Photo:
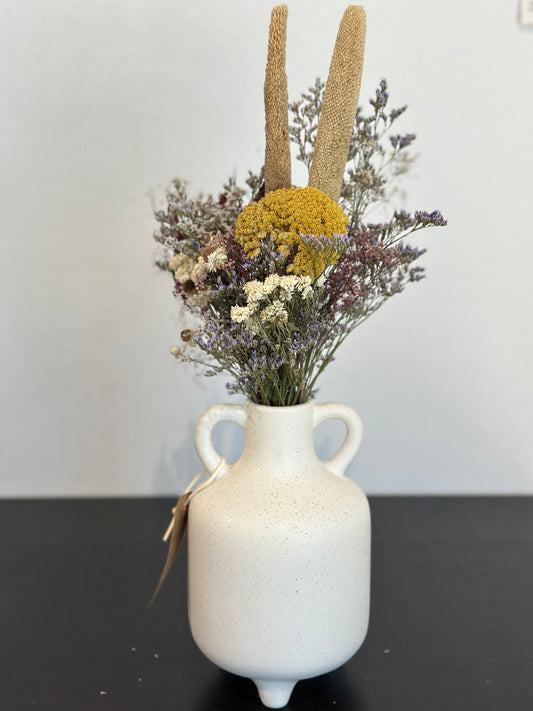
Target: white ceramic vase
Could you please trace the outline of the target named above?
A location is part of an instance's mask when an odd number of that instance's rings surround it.
[[[368,627],[370,576],[370,517],[367,499],[359,487],[343,473],[356,453],[362,438],[361,418],[349,407],[337,403],[315,404],[311,401],[301,405],[286,407],[268,407],[248,403],[241,405],[217,405],[206,411],[197,424],[195,440],[198,453],[209,473],[219,467],[218,478],[191,499],[189,511],[188,552],[189,562],[189,618],[193,637],[205,656],[223,669],[254,680],[264,706],[280,708],[287,704],[296,681],[329,672],[345,663],[362,644]],[[222,461],[211,443],[211,428],[225,419],[243,426],[246,435],[242,455],[232,466]],[[326,462],[319,461],[313,445],[313,429],[330,417],[344,421],[348,432],[338,452]]]

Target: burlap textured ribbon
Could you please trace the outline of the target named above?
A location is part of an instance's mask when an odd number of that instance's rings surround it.
[[[216,468],[205,482],[192,491],[192,488],[201,477],[206,473],[205,469],[197,475],[189,485],[186,490],[179,498],[176,505],[172,511],[173,517],[169,526],[162,540],[167,541],[170,535],[170,542],[166,560],[157,586],[148,604],[149,607],[153,604],[178,554],[184,539],[187,525],[188,515],[188,509],[191,498],[215,480],[225,462],[224,457],[221,460]]]

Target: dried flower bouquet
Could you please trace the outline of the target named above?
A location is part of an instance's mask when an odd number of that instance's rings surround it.
[[[326,85],[319,80],[294,103],[288,104],[285,68],[286,6],[280,5],[272,11],[265,88],[266,138],[265,167],[257,174],[249,173],[245,189],[229,179],[218,197],[190,198],[185,181],[175,180],[167,195],[167,209],[155,212],[159,227],[154,237],[165,249],[157,265],[172,274],[175,294],[193,318],[192,325],[181,332],[181,345],[170,350],[180,360],[205,365],[206,375],[229,374],[228,392],[243,394],[253,402],[277,407],[304,403],[315,393],[317,378],[334,358],[335,352],[352,330],[407,284],[422,279],[423,269],[412,264],[425,252],[404,242],[408,235],[427,227],[447,224],[439,211],[428,212],[395,210],[390,218],[380,223],[369,222],[370,211],[384,207],[413,160],[407,149],[416,137],[412,134],[394,134],[394,124],[407,107],[389,110],[387,84],[382,80],[366,114],[357,107],[364,49],[365,17],[362,7],[349,7],[342,19]],[[291,186],[290,142],[297,146],[298,158],[310,170],[308,187]]]

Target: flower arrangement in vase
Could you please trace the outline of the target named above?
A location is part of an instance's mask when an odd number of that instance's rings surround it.
[[[196,430],[196,447],[211,477],[189,497],[189,616],[194,637],[205,654],[222,667],[254,679],[264,704],[275,708],[285,705],[297,680],[333,669],[348,659],[363,641],[368,620],[370,541],[370,525],[367,500],[353,481],[341,475],[361,444],[362,424],[352,408],[334,403],[314,405],[317,380],[348,335],[392,296],[423,277],[423,269],[413,263],[426,251],[408,245],[405,238],[424,228],[446,224],[440,212],[397,210],[381,223],[368,221],[369,210],[385,205],[399,178],[408,171],[412,159],[408,150],[416,136],[394,133],[395,123],[407,107],[389,109],[387,83],[382,80],[366,114],[358,105],[366,25],[364,8],[351,5],[342,17],[326,85],[319,80],[295,102],[289,104],[285,68],[287,9],[283,4],[272,10],[265,84],[266,143],[264,167],[257,173],[249,173],[245,189],[230,178],[217,197],[190,198],[185,181],[175,180],[167,195],[167,209],[155,212],[159,227],[154,237],[164,250],[157,264],[172,275],[175,294],[192,320],[171,352],[179,360],[202,366],[206,375],[228,375],[227,391],[246,396],[246,405],[216,405],[202,416]],[[245,448],[239,461],[230,467],[215,451],[209,437],[214,424],[228,418],[245,428]],[[327,462],[318,461],[312,444],[312,429],[329,417],[341,419],[347,425],[347,436],[339,451]],[[293,187],[291,179],[291,141],[310,174],[307,187]]]

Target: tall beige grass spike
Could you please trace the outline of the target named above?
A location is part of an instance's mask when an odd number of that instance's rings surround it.
[[[309,175],[309,186],[320,189],[336,202],[340,199],[344,171],[358,103],[363,63],[366,26],[366,15],[362,6],[348,6],[341,21],[332,58],[316,137],[312,163]]]
[[[266,126],[265,171],[265,192],[291,187],[291,162],[288,117],[288,99],[287,78],[285,69],[286,55],[286,42],[288,9],[286,5],[280,5],[273,8],[271,18],[264,92]]]

